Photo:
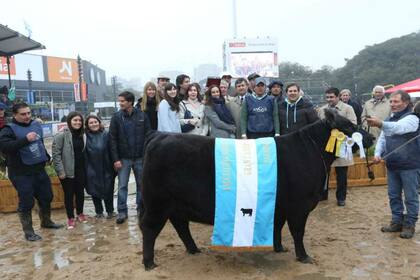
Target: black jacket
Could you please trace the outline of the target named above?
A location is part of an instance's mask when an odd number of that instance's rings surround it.
[[[350,99],[347,104],[351,106],[352,106],[353,109],[356,115],[357,119],[357,124],[360,125],[361,123],[361,115],[363,111],[363,109],[359,102],[358,102],[354,100]]]
[[[86,132],[86,144],[84,152],[85,157],[86,175],[87,182],[86,187],[87,193],[94,197],[104,199],[108,193],[113,192],[114,186],[114,181],[116,174],[113,167],[113,163],[111,160],[109,133],[105,131],[95,133],[91,132]]]
[[[125,113],[121,110],[115,113],[111,119],[110,127],[109,129],[111,148],[111,158],[113,162],[118,161],[122,159],[133,159],[142,158],[145,139],[146,135],[151,131],[149,119],[148,119],[147,115],[136,108],[133,108],[132,115],[129,117],[134,119],[134,130],[127,133],[125,130],[123,123],[126,119]],[[134,146],[132,151],[129,146],[127,134],[129,134],[135,137],[134,142]]]
[[[18,150],[30,144],[30,142],[25,138],[17,139],[15,134],[12,129],[12,128],[6,125],[0,132],[0,151],[6,155],[6,164],[8,168],[9,175],[13,176],[16,175],[33,175],[38,173],[44,170],[45,163],[40,163],[32,165],[27,165],[23,163],[20,155]],[[29,126],[30,124],[19,123],[14,120],[13,121],[15,124],[23,126]],[[50,156],[46,150],[48,160]]]
[[[289,104],[285,101],[280,103],[278,112],[279,116],[280,132],[281,135],[287,134],[298,130],[303,127],[316,121],[319,119],[317,113],[313,107],[311,103],[303,98],[302,98],[295,104]]]

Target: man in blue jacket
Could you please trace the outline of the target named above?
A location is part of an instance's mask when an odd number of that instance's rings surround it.
[[[141,181],[142,165],[143,152],[146,134],[151,130],[150,123],[145,113],[134,107],[135,98],[133,93],[126,91],[119,94],[118,98],[120,110],[114,114],[111,120],[109,133],[110,133],[111,158],[114,163],[114,167],[118,174],[118,201],[117,203],[118,215],[115,223],[122,224],[127,218],[127,205],[128,183],[131,170],[132,168],[135,176],[137,196],[136,197],[137,209],[139,213],[141,209],[140,185]]]
[[[384,121],[372,116],[365,118],[370,126],[382,128],[382,131],[378,139],[375,150],[374,163],[379,163],[382,158],[386,156],[387,177],[388,183],[388,193],[392,216],[391,224],[381,228],[381,232],[401,232],[400,238],[412,238],[415,232],[415,225],[418,219],[419,205],[419,201],[418,194],[416,189],[419,184],[420,160],[420,147],[418,139],[414,139],[419,133],[419,118],[411,110],[410,101],[410,97],[405,91],[398,91],[390,95],[390,100],[391,112],[391,116]],[[406,214],[404,217],[404,208],[402,196],[404,190],[404,202],[406,209]]]
[[[25,237],[29,241],[34,241],[41,240],[41,236],[37,235],[34,231],[32,225],[32,209],[34,205],[34,198],[36,198],[39,204],[39,214],[41,222],[41,227],[56,229],[63,227],[51,221],[51,210],[50,206],[53,196],[50,179],[45,171],[45,165],[50,159],[43,142],[43,134],[41,125],[37,122],[31,119],[31,111],[28,105],[24,103],[14,104],[12,110],[13,114],[13,118],[12,122],[4,127],[0,133],[0,148],[2,152],[6,154],[6,162],[8,169],[9,178],[18,193],[19,200],[18,209],[18,213]]]

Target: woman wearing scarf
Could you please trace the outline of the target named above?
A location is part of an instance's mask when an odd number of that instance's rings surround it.
[[[306,101],[300,94],[300,89],[298,85],[293,83],[286,86],[286,97],[284,101],[279,104],[279,113],[280,134],[282,135],[290,133],[296,131],[305,126],[318,120],[319,119],[317,113],[310,102]]]
[[[109,135],[107,131],[105,131],[100,119],[94,115],[89,115],[86,119],[85,123],[86,133],[85,164],[86,162],[86,187],[87,193],[91,195],[94,205],[96,214],[96,218],[104,218],[102,201],[104,201],[107,218],[109,219],[115,216],[113,203],[114,191],[114,185],[116,174],[113,167],[113,163],[110,157]]]
[[[230,112],[226,106],[224,98],[220,94],[220,90],[218,86],[214,85],[211,85],[205,94],[206,102],[204,112],[205,115],[209,121],[210,127],[210,136],[214,137],[223,138],[235,138],[236,129],[234,120]]]
[[[151,127],[153,130],[157,130],[158,124],[158,119],[157,112],[158,106],[160,102],[160,97],[158,93],[157,95],[157,89],[156,85],[152,82],[147,82],[144,87],[143,96],[143,97],[139,99],[136,105],[137,108],[146,113],[150,121]]]

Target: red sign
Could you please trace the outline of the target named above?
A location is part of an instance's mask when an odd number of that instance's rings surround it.
[[[7,58],[5,57],[0,57],[0,74],[8,75],[8,71]],[[16,70],[15,61],[14,57],[10,57],[10,74],[12,75],[16,75]]]

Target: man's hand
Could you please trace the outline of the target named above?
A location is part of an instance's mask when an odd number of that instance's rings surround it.
[[[247,136],[246,135],[242,135],[242,139],[247,139]]]
[[[115,162],[114,163],[114,169],[117,171],[122,168],[122,164],[121,161],[117,161]]]
[[[366,117],[366,120],[369,126],[381,128],[382,126],[382,120],[379,119],[379,118],[372,116],[368,116],[370,117]]]
[[[372,161],[373,164],[377,164],[381,162],[382,158],[379,156],[375,156]]]
[[[59,177],[60,180],[61,178],[61,180],[66,178],[66,175],[65,174],[61,174],[57,177]]]
[[[30,142],[36,141],[38,138],[38,136],[36,132],[29,132],[26,136],[27,140]]]

